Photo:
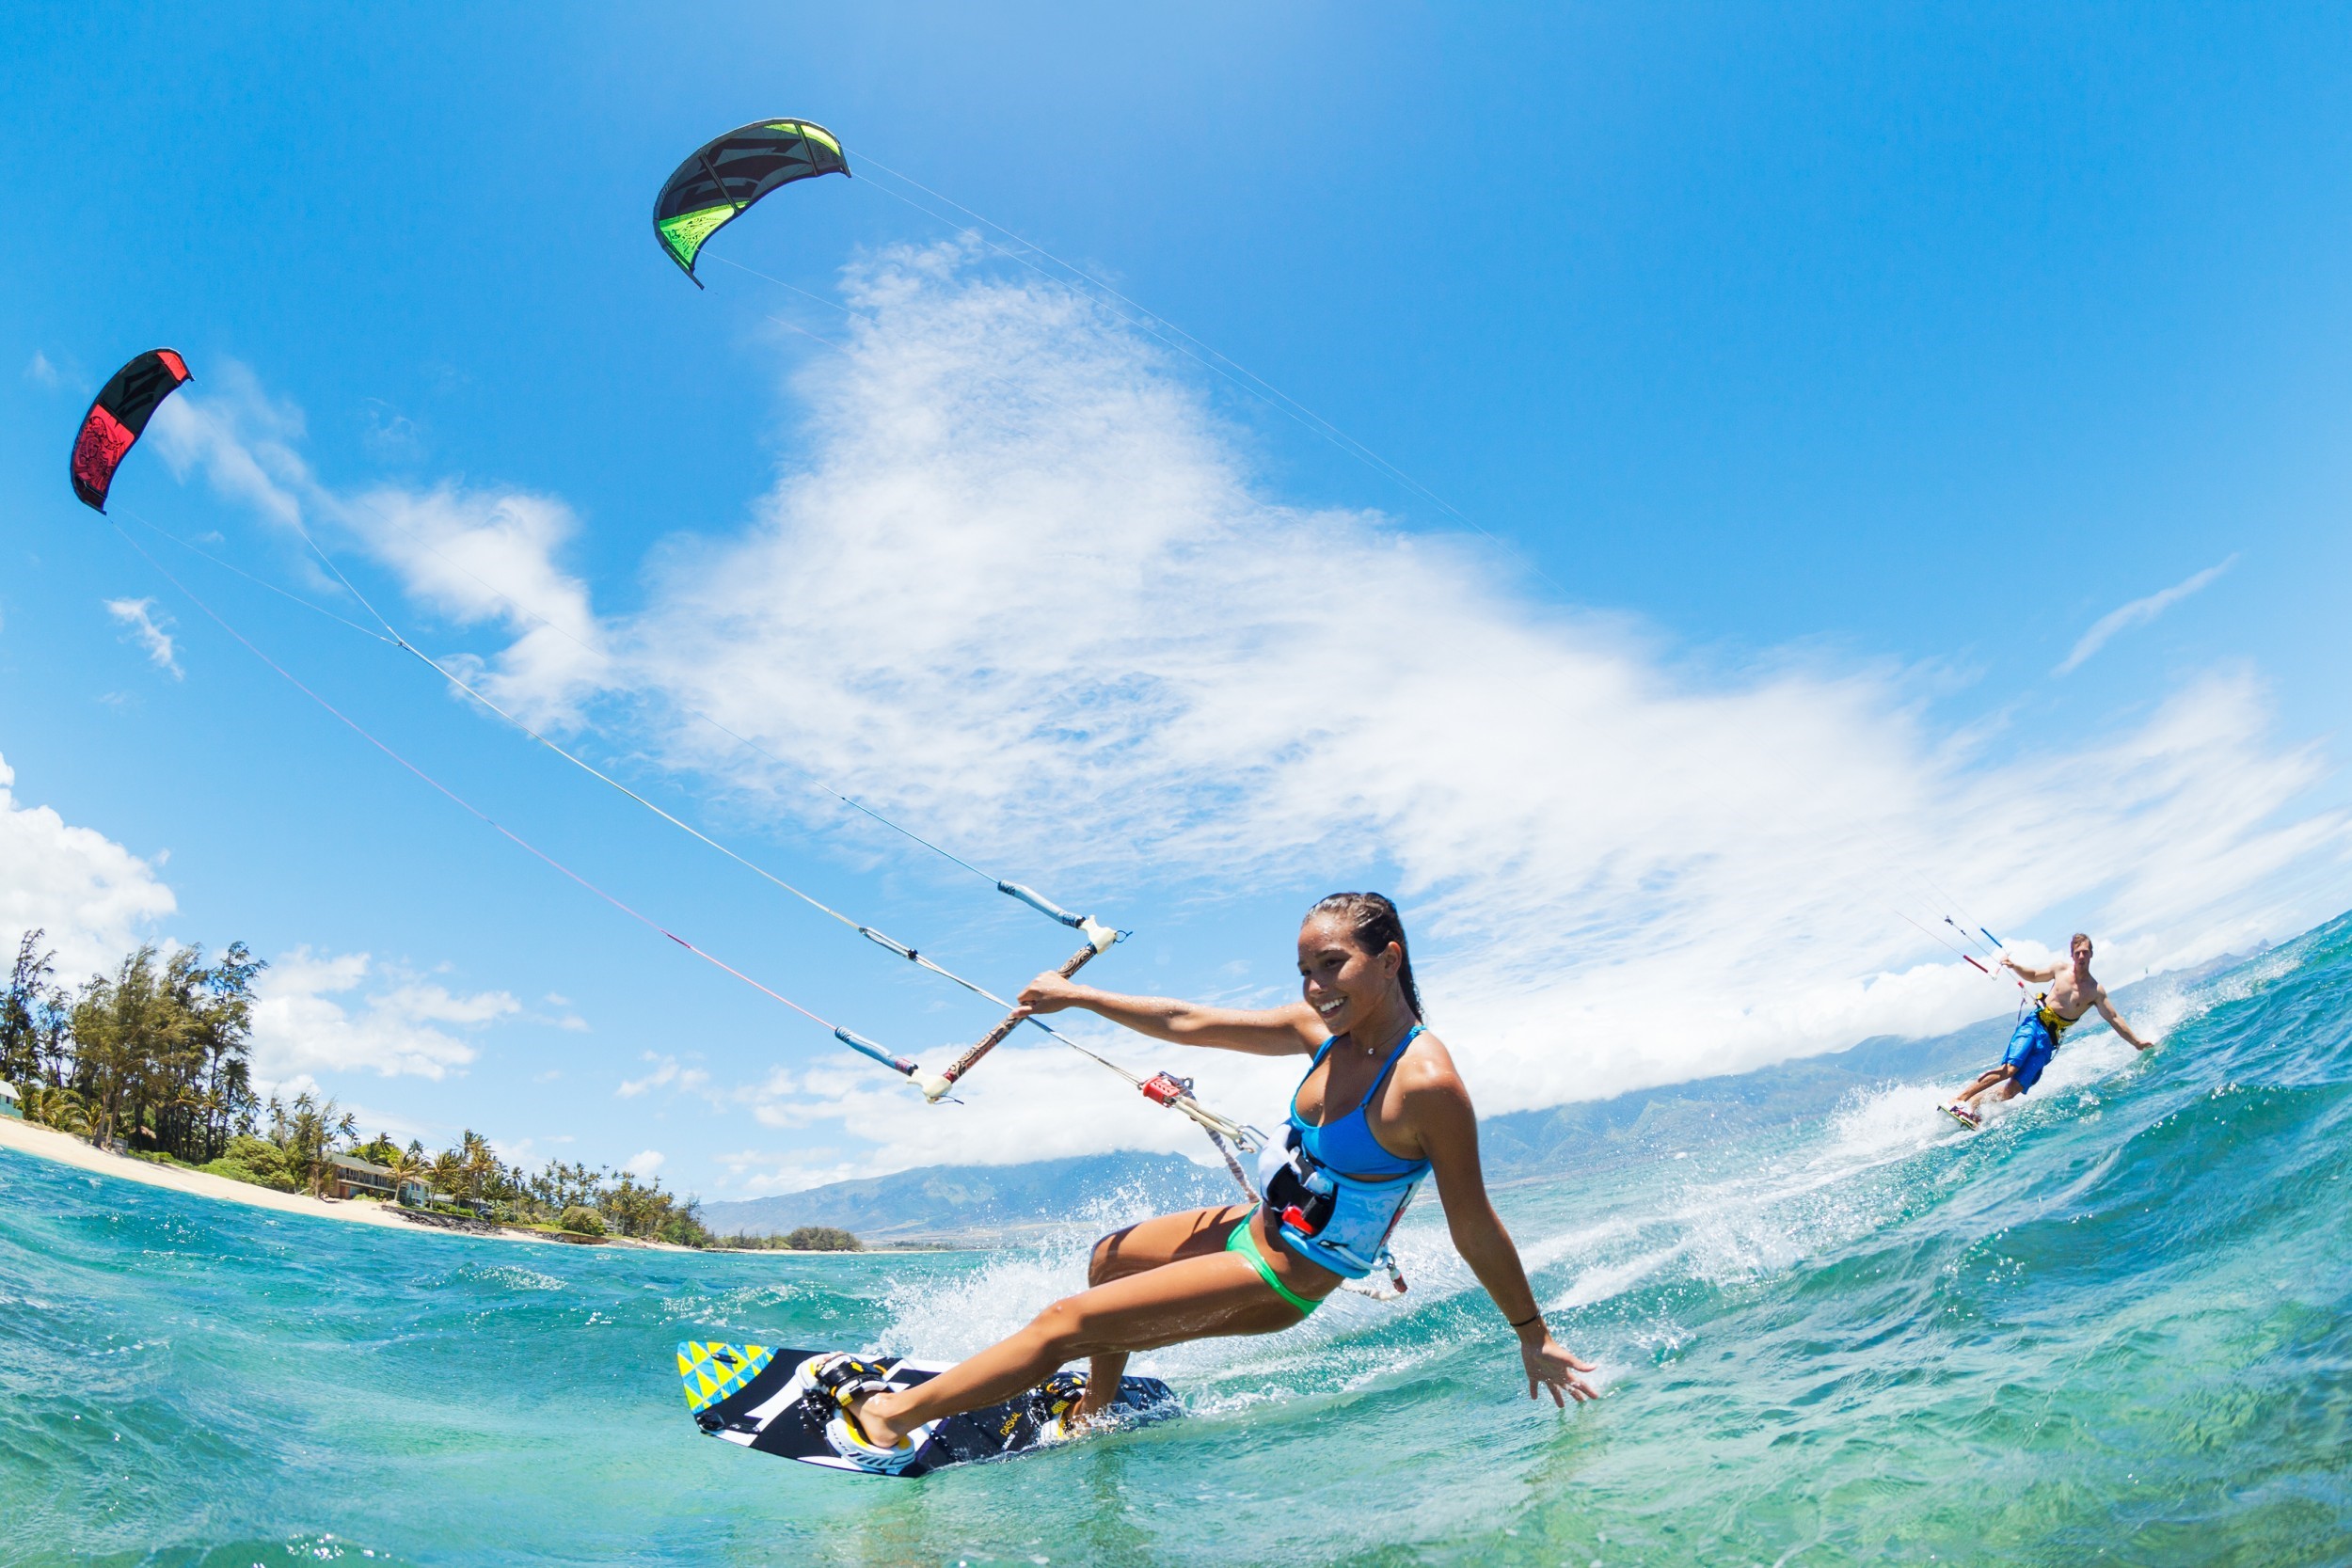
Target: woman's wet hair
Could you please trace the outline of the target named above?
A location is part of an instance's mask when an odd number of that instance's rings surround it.
[[[1393,903],[1381,894],[1351,892],[1331,895],[1315,903],[1309,916],[1323,914],[1336,915],[1346,924],[1357,945],[1365,953],[1377,956],[1391,941],[1399,947],[1402,959],[1398,975],[1411,1011],[1417,1022],[1424,1016],[1412,969],[1408,943],[1399,912]]]

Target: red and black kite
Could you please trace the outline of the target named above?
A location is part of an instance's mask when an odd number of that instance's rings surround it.
[[[137,356],[122,367],[104,386],[87,413],[72,451],[70,468],[74,493],[84,503],[102,513],[117,468],[163,400],[192,377],[182,357],[174,349],[159,348]]]

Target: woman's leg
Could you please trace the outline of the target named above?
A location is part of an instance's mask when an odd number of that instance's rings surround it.
[[[1248,1220],[1252,1205],[1235,1204],[1152,1218],[1105,1236],[1094,1247],[1088,1276],[1091,1287],[1155,1269],[1184,1258],[1222,1253],[1233,1227]],[[1071,1422],[1073,1428],[1103,1414],[1115,1403],[1131,1352],[1120,1350],[1095,1354],[1090,1357],[1086,1392]]]
[[[1154,1217],[1104,1236],[1094,1245],[1089,1270],[1089,1285],[1099,1285],[1190,1257],[1213,1255],[1223,1250],[1232,1227],[1250,1213],[1254,1205],[1238,1203]]]
[[[1061,1365],[1081,1356],[1120,1354],[1194,1338],[1274,1332],[1300,1322],[1300,1310],[1272,1292],[1249,1262],[1236,1254],[1222,1252],[1189,1256],[1104,1283],[1054,1304],[1016,1334],[914,1388],[874,1394],[853,1402],[854,1415],[871,1441],[886,1448],[922,1423],[1000,1402],[1037,1385]]]

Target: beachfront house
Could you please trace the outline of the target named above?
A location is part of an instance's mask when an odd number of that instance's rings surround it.
[[[13,1084],[0,1079],[0,1116],[22,1118],[23,1111],[18,1092]]]
[[[391,1168],[348,1155],[332,1155],[328,1161],[331,1174],[330,1196],[346,1199],[360,1196],[389,1200],[395,1196],[395,1174]]]

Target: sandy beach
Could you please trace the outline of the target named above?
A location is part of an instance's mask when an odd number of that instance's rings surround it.
[[[147,1162],[100,1149],[81,1138],[8,1117],[0,1117],[0,1146],[115,1178],[199,1196],[275,1211],[421,1232],[443,1231],[443,1227],[407,1218],[389,1204],[368,1200],[337,1200],[281,1192],[199,1171]],[[544,1244],[570,1244],[546,1235],[505,1227],[462,1232]]]

